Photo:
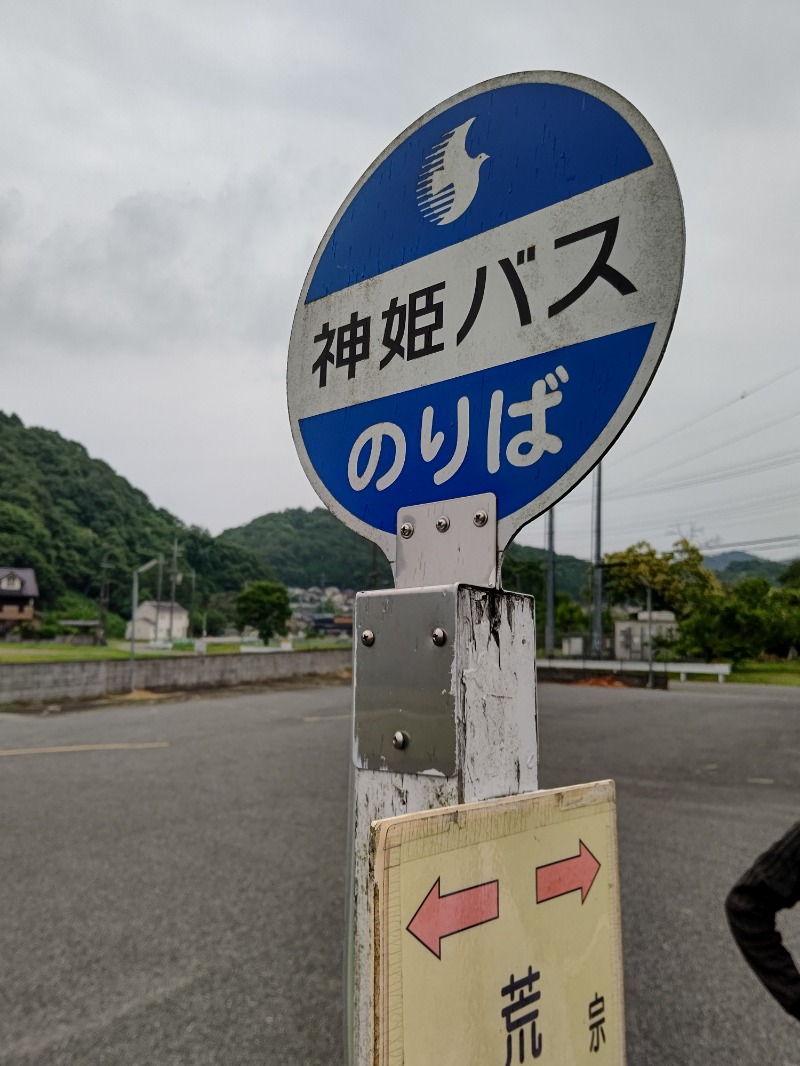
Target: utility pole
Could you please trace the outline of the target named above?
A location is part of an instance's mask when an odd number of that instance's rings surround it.
[[[593,613],[591,646],[592,658],[598,658],[602,657],[602,587],[603,583],[601,539],[601,530],[602,508],[601,503],[602,487],[601,462],[595,468],[594,534]]]
[[[109,581],[107,572],[111,566],[105,554],[101,563],[101,579],[99,605],[100,611],[100,644],[103,646],[107,645],[107,622],[109,599]]]
[[[652,587],[649,582],[643,581],[646,587],[647,597],[647,630],[648,652],[648,677],[646,686],[649,690],[653,688],[653,658],[652,635]]]
[[[158,559],[155,558],[133,570],[132,587],[132,592],[130,654],[130,691],[135,691],[135,648],[136,626],[136,617],[139,593],[139,574],[143,573],[158,564]]]
[[[175,537],[173,545],[172,558],[170,576],[170,598],[169,621],[168,640],[171,644],[173,637],[174,606],[178,573],[177,563],[179,551],[177,537]]]
[[[554,613],[555,579],[554,525],[554,507],[547,512],[547,552],[546,595],[545,653],[547,658],[552,658],[554,651]]]
[[[159,638],[160,605],[162,594],[162,586],[163,568],[164,558],[161,552],[158,557],[158,575],[157,588],[156,611],[155,619],[154,640],[158,642]]]

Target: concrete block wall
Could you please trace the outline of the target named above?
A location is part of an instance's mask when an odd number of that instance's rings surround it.
[[[337,673],[352,666],[352,651],[345,649],[275,652],[260,654],[237,654],[136,660],[135,688],[156,691],[186,690],[251,684],[296,676]],[[86,699],[130,691],[130,662],[124,660],[0,664],[0,704],[23,703],[50,703],[68,699]]]

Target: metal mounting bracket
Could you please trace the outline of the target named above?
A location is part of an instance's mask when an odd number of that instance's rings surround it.
[[[357,594],[355,615],[354,738],[354,761],[357,768],[411,773],[431,773],[452,777],[456,768],[456,740],[454,670],[458,585],[419,589],[378,591]]]
[[[401,508],[397,518],[396,586],[399,590],[459,583],[491,588],[498,587],[496,498],[493,492]]]

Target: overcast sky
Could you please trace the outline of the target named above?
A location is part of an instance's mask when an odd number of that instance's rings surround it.
[[[800,542],[754,543],[800,534],[800,375],[797,356],[800,220],[800,8],[794,0],[733,2],[615,0],[405,3],[242,0],[138,0],[132,2],[4,0],[0,68],[0,409],[79,441],[181,520],[219,532],[268,511],[318,504],[295,456],[285,404],[286,351],[295,304],[314,251],[342,200],[377,154],[423,112],[473,83],[517,70],[565,70],[593,77],[625,95],[651,122],[671,155],[684,198],[688,244],[683,294],[670,344],[650,392],[604,464],[604,551],[645,539],[664,549],[682,532],[706,544],[740,544],[773,559],[798,555]],[[558,550],[589,557],[591,484],[588,480],[557,508]],[[541,519],[519,534],[522,543],[543,543]]]

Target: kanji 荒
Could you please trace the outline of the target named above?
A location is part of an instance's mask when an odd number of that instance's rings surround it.
[[[529,965],[527,975],[517,979],[511,974],[507,985],[501,989],[501,995],[511,1001],[502,1008],[501,1014],[505,1021],[507,1036],[507,1050],[505,1066],[511,1066],[512,1061],[525,1062],[525,1027],[530,1025],[530,1049],[532,1058],[537,1059],[542,1053],[542,1035],[537,1030],[537,1022],[540,1010],[532,1005],[540,1001],[541,993],[538,989],[534,990],[534,985],[540,980],[540,974]],[[518,1058],[514,1060],[513,1049],[513,1034],[518,1030]]]

